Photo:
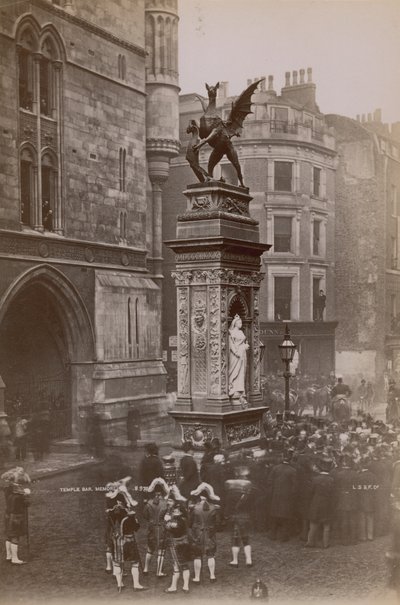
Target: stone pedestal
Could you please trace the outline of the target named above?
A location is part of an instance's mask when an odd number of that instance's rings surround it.
[[[178,434],[181,440],[192,430],[202,432],[203,425],[209,435],[218,436],[225,445],[232,445],[233,434],[242,436],[235,444],[255,442],[260,436],[260,420],[263,412],[260,382],[259,297],[259,289],[262,278],[260,271],[260,255],[271,246],[259,243],[259,224],[249,216],[249,190],[216,181],[189,185],[184,194],[187,198],[187,211],[177,219],[177,239],[165,243],[176,253],[176,270],[174,274],[177,290],[177,335],[178,389],[176,409],[170,413],[178,423]],[[228,331],[230,323],[236,314],[240,315],[249,346],[246,379],[246,397],[250,409],[242,409],[241,403],[229,397],[229,354]],[[198,435],[200,444],[205,440]]]

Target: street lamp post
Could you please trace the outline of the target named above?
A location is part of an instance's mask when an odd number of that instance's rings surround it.
[[[283,342],[279,346],[281,359],[285,364],[285,370],[283,375],[285,380],[285,418],[288,414],[290,409],[289,389],[291,373],[290,372],[290,364],[293,360],[294,355],[296,346],[291,340],[289,329],[286,323],[285,329],[285,333]]]

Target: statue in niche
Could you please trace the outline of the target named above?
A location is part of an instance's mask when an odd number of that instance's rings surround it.
[[[207,106],[202,97],[198,97],[202,105],[204,113],[200,119],[200,127],[193,119],[189,125],[187,133],[192,132],[195,138],[198,133],[201,138],[198,142],[192,140],[189,145],[189,154],[188,161],[199,180],[203,182],[212,178],[214,169],[225,154],[235,169],[241,187],[245,187],[237,153],[230,139],[235,136],[240,136],[245,117],[251,112],[251,97],[258,85],[262,79],[253,83],[245,89],[233,103],[227,120],[222,120],[216,109],[216,99],[219,82],[214,86],[206,85],[208,93],[209,104]],[[207,173],[200,168],[197,154],[204,144],[208,144],[213,148],[209,160]]]
[[[247,407],[245,391],[245,381],[247,361],[247,351],[249,348],[246,337],[242,329],[242,321],[239,315],[236,314],[229,329],[229,396],[234,400],[238,400],[243,408]]]

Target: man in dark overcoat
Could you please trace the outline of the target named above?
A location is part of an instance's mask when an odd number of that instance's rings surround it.
[[[319,473],[312,478],[311,485],[311,495],[308,514],[310,525],[306,546],[311,547],[315,547],[319,529],[322,527],[322,540],[324,549],[329,547],[330,535],[333,514],[334,492],[334,480],[330,472],[332,468],[332,461],[329,457],[322,456],[318,462]]]
[[[357,496],[355,488],[358,479],[356,470],[354,468],[353,460],[350,455],[346,454],[342,456],[339,468],[333,472],[335,484],[335,499],[336,519],[339,538],[342,545],[355,544],[357,540]]]
[[[139,481],[141,487],[148,487],[155,478],[165,478],[165,476],[163,464],[158,454],[158,446],[154,443],[150,443],[145,446],[145,455],[142,459],[139,466]]]
[[[192,442],[187,441],[183,444],[182,448],[185,453],[180,462],[180,470],[181,480],[179,484],[179,488],[180,492],[186,499],[190,498],[191,491],[195,490],[200,483],[200,478],[197,464],[193,456],[194,452]]]
[[[360,462],[360,470],[358,476],[356,488],[357,490],[357,505],[359,532],[359,537],[361,541],[370,540],[372,541],[374,537],[374,514],[376,506],[376,496],[379,489],[379,484],[377,476],[368,469],[371,461],[369,455],[364,455]]]
[[[283,457],[283,462],[275,466],[271,471],[269,478],[271,493],[270,509],[271,527],[270,538],[275,539],[279,538],[283,541],[287,541],[292,533],[296,512],[296,500],[298,480],[296,469],[290,464],[293,454],[292,450],[285,450]]]

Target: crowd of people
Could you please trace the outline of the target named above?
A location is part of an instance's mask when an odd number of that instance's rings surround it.
[[[208,441],[200,458],[189,441],[183,444],[183,455],[178,464],[169,456],[159,457],[156,444],[149,444],[140,465],[138,480],[142,490],[142,497],[127,514],[141,517],[147,525],[147,548],[143,568],[143,577],[151,573],[151,560],[155,559],[155,576],[165,577],[164,562],[167,556],[173,564],[171,583],[165,592],[176,592],[180,575],[183,581],[183,590],[188,592],[190,583],[197,584],[205,580],[201,576],[202,565],[206,565],[207,581],[216,582],[218,532],[230,531],[231,541],[230,560],[223,561],[233,567],[241,565],[240,553],[242,548],[245,566],[253,566],[251,542],[252,531],[264,532],[271,541],[302,540],[305,548],[327,548],[334,544],[348,545],[371,540],[388,533],[391,527],[391,502],[400,496],[400,428],[375,420],[368,414],[361,414],[342,425],[324,418],[285,416],[278,414],[276,419],[270,416],[266,426],[266,435],[257,448],[235,451],[224,451],[218,439]],[[115,575],[121,591],[123,560],[113,538],[114,520],[109,525],[107,549],[107,570]],[[139,554],[137,550],[132,564],[134,588],[141,590],[145,589],[139,582]],[[112,518],[118,484],[110,484],[107,510]],[[124,482],[122,491],[128,489]]]
[[[140,464],[135,489],[130,483],[130,476],[106,485],[106,571],[114,576],[119,592],[123,589],[126,572],[129,566],[135,591],[144,591],[148,574],[161,578],[171,575],[167,593],[176,593],[181,578],[184,592],[188,592],[193,585],[217,581],[219,564],[228,565],[233,568],[253,566],[251,532],[263,533],[271,542],[266,542],[272,550],[274,541],[302,540],[305,548],[327,548],[335,544],[349,545],[372,540],[391,531],[392,503],[400,503],[400,423],[388,424],[363,412],[341,424],[325,418],[297,417],[292,413],[266,416],[265,435],[254,449],[225,450],[217,438],[206,441],[203,452],[196,452],[192,441],[184,442],[177,462],[172,455],[161,457],[155,443],[148,444]],[[18,555],[18,542],[26,529],[24,525],[29,498],[28,479],[22,468],[18,467],[2,476],[6,483],[6,558],[13,564],[23,564]],[[216,551],[221,532],[230,532],[230,553]],[[145,538],[142,527],[146,532],[146,551],[141,558],[136,536],[142,545]],[[398,569],[400,556],[394,547],[396,564],[392,569]],[[400,543],[400,529],[394,533]]]

